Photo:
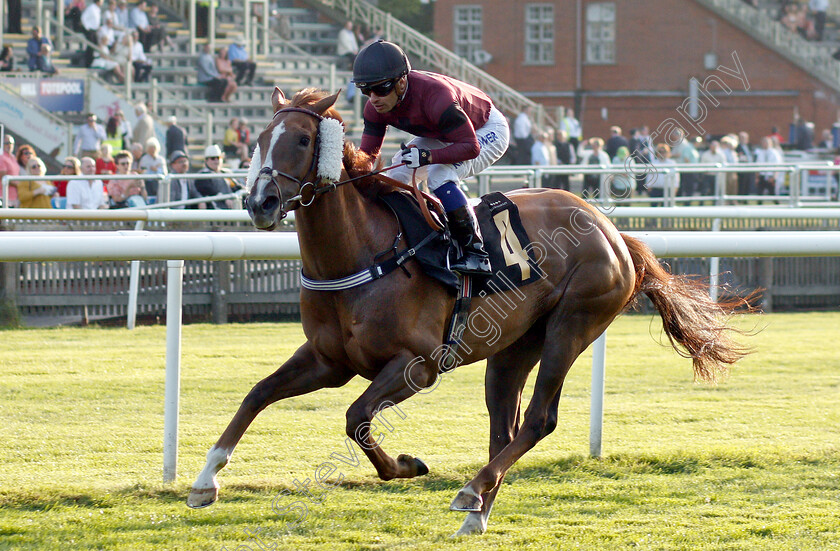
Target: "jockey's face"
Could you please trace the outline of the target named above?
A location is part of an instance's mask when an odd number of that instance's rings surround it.
[[[405,76],[396,81],[396,84],[391,88],[389,92],[381,96],[375,92],[376,84],[371,86],[370,96],[370,101],[378,113],[385,113],[391,111],[397,104],[401,96],[405,90]]]

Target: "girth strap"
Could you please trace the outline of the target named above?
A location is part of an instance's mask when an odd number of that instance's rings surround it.
[[[349,276],[332,280],[314,280],[306,277],[302,269],[300,275],[301,286],[307,289],[318,291],[340,291],[360,286],[385,276],[401,266],[415,255],[417,251],[426,245],[439,235],[437,231],[432,231],[415,246],[404,250],[393,257],[381,263],[377,263],[366,269]]]

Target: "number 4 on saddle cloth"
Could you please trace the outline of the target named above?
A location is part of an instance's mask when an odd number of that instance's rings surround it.
[[[482,197],[478,204],[474,206],[486,250],[490,258],[492,273],[490,277],[472,275],[462,276],[449,270],[449,263],[460,256],[454,240],[448,239],[442,234],[418,248],[415,256],[424,272],[442,283],[458,296],[444,341],[448,348],[445,358],[440,362],[442,372],[452,369],[459,364],[458,350],[469,312],[471,297],[476,296],[482,297],[513,290],[545,276],[529,246],[531,242],[522,224],[518,209],[515,203],[501,193],[495,192]],[[416,247],[427,239],[431,231],[414,197],[402,192],[391,192],[379,197],[390,206],[398,218],[409,248]]]

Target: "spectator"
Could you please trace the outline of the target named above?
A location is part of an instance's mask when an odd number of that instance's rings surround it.
[[[118,108],[114,115],[118,120],[120,131],[127,145],[133,130],[131,123],[127,120],[122,110]],[[121,149],[115,148],[114,147],[114,151],[118,151]],[[123,147],[122,149],[127,149],[127,147]]]
[[[145,153],[143,144],[138,142],[134,142],[130,144],[129,151],[131,154],[131,165],[130,169],[134,172],[139,173],[140,171],[140,165],[139,167],[140,160]]]
[[[91,68],[100,69],[106,73],[106,76],[111,75],[114,77],[119,85],[125,82],[125,74],[119,61],[112,53],[107,44],[107,36],[103,35],[99,39],[99,43],[97,48],[93,54],[93,60],[90,65]]]
[[[146,55],[143,44],[137,38],[138,34],[137,31],[133,31],[130,37],[131,52],[130,57],[134,71],[134,80],[137,82],[148,82],[150,74],[152,70],[152,66],[149,59]],[[129,39],[128,34],[125,39]]]
[[[821,41],[823,40],[826,19],[826,15],[829,5],[829,0],[809,0],[808,6],[814,17],[814,40]]]
[[[228,57],[232,63],[237,85],[244,85],[249,86],[253,84],[256,67],[256,63],[249,58],[247,51],[245,38],[244,34],[239,33],[232,44],[228,47]]]
[[[353,22],[348,20],[342,29],[338,32],[337,39],[337,54],[344,69],[348,70],[352,70],[355,58],[359,51],[358,43],[353,28]]]
[[[561,119],[559,125],[560,129],[565,131],[567,133],[569,141],[573,146],[577,150],[582,137],[582,128],[580,123],[575,116],[574,110],[570,108],[565,110],[564,115]]]
[[[133,30],[131,24],[130,11],[127,6],[127,0],[118,0],[117,4],[117,8],[115,12],[117,25],[118,28],[122,28],[126,32]]]
[[[679,128],[678,133],[678,141],[671,151],[671,158],[678,164],[688,165],[692,164],[696,164],[700,161],[700,156],[697,150],[688,138],[683,130]],[[698,174],[693,172],[685,172],[680,175],[680,183],[678,195],[688,197],[693,196],[698,187]]]
[[[81,22],[81,16],[86,7],[85,0],[70,0],[69,3],[65,0],[65,24],[75,32],[85,32]]]
[[[105,186],[101,179],[82,180],[72,180],[68,183],[66,209],[104,209],[108,208],[108,204],[104,190]],[[95,163],[93,159],[89,157],[83,157],[80,162],[81,173],[90,176],[95,174]]]
[[[232,118],[229,122],[229,124],[224,133],[222,151],[229,158],[233,158],[240,162],[248,157],[248,147],[240,140],[240,122],[238,118]]]
[[[130,11],[129,27],[138,32],[139,40],[143,45],[145,51],[150,51],[153,32],[147,13],[148,6],[146,0],[139,0],[135,6]]]
[[[365,47],[369,45],[374,42],[381,40],[385,40],[384,32],[381,27],[375,27],[373,32],[370,37],[367,38],[363,43],[361,47]]]
[[[30,158],[34,158],[36,156],[33,147],[27,144],[19,146],[16,155],[17,162],[18,164],[19,174],[26,174],[28,170],[28,163]]]
[[[110,175],[116,173],[116,164],[112,155],[113,149],[111,143],[102,143],[100,150],[100,155],[95,162],[95,173],[101,175]]]
[[[145,205],[147,201],[147,193],[142,181],[138,179],[122,179],[120,180],[110,180],[106,186],[108,195],[110,199],[110,208],[121,208],[141,206]],[[128,151],[122,150],[115,155],[115,160],[117,168],[117,175],[123,175],[132,174],[131,167],[131,155]]]
[[[31,36],[27,43],[28,65],[30,71],[41,71],[50,74],[55,74],[56,70],[51,61],[50,56],[52,44],[49,38],[42,36],[40,27],[36,25],[32,27]]]
[[[80,167],[80,162],[78,158],[70,156],[64,158],[63,166],[60,171],[60,175],[77,175],[81,174]],[[68,184],[68,180],[63,180],[59,181],[54,181],[53,184],[56,188],[59,197],[66,197]]]
[[[556,139],[554,144],[557,154],[557,160],[559,165],[572,165],[577,164],[577,157],[575,152],[575,148],[569,141],[567,132],[563,130],[556,131]],[[569,174],[558,174],[553,181],[558,189],[569,190]]]
[[[245,147],[245,158],[241,160],[245,161],[250,160],[251,156],[250,143],[251,145],[251,133],[249,127],[248,128],[249,123],[248,119],[244,117],[241,117],[239,123],[238,132],[239,136],[239,140]]]
[[[549,166],[549,153],[543,138],[543,133],[538,133],[537,137],[531,147],[530,154],[529,164],[539,166]]]
[[[164,45],[171,47],[173,43],[170,37],[166,34],[166,30],[159,16],[159,6],[153,3],[148,6],[148,11],[147,15],[149,24],[149,37],[147,41],[141,40],[146,51],[151,53],[152,48],[157,45],[160,53],[164,51]]]
[[[625,146],[620,146],[611,161],[612,165],[621,169],[608,177],[610,182],[608,191],[613,199],[627,199],[632,195],[632,191],[635,186],[635,181],[631,176],[631,167],[635,164],[629,153],[629,147]]]
[[[291,22],[289,16],[284,14],[279,14],[276,20],[276,31],[280,37],[287,41],[291,40],[292,36],[291,27]]]
[[[22,34],[22,29],[21,25],[22,21],[22,5],[21,0],[8,0],[7,7],[8,26],[6,31],[10,34]],[[2,25],[3,21],[0,21],[0,25]]]
[[[105,129],[97,122],[97,116],[93,113],[88,113],[86,120],[86,124],[79,127],[76,138],[73,151],[76,157],[88,156],[94,158],[98,158],[102,140],[106,139]]]
[[[726,173],[720,172],[704,173],[701,182],[701,195],[707,196],[721,192],[725,189]],[[706,164],[718,164],[722,166],[726,166],[726,156],[721,150],[719,141],[714,140],[709,143],[709,148],[700,155],[700,162]]]
[[[189,172],[190,168],[189,157],[181,150],[174,150],[170,156],[170,169],[173,176],[170,182],[170,201],[174,202],[191,199],[196,199],[203,196],[196,189],[194,180],[185,178],[179,178],[177,175]],[[171,207],[175,209],[205,209],[206,205],[203,202],[198,204],[182,205]]]
[[[81,14],[81,23],[84,30],[85,37],[90,44],[88,44],[85,53],[85,66],[89,67],[93,61],[96,49],[99,43],[97,36],[97,32],[101,26],[102,14],[101,6],[103,0],[93,0]]]
[[[151,137],[145,143],[145,153],[141,158],[139,163],[140,173],[147,174],[167,174],[167,167],[166,160],[160,155],[161,145],[157,138]],[[150,180],[145,180],[146,191],[151,196],[157,196],[158,186],[158,180]]]
[[[795,148],[802,151],[807,151],[813,147],[813,140],[814,136],[813,129],[813,124],[808,122],[803,117],[797,117],[795,129]]]
[[[97,43],[101,43],[103,35],[106,39],[105,43],[109,48],[113,48],[117,41],[116,34],[114,27],[114,21],[113,17],[103,16],[103,20],[102,23],[97,31]]]
[[[123,130],[120,126],[119,116],[116,114],[108,118],[105,127],[106,138],[102,140],[102,144],[109,144],[112,151],[119,151],[126,148],[125,138],[125,134]]]
[[[581,165],[587,165],[596,166],[600,165],[609,166],[611,160],[603,149],[604,142],[602,138],[598,137],[594,137],[587,140],[591,149],[581,156]],[[600,185],[607,175],[597,174],[584,174],[583,190],[585,198],[591,198],[597,196],[600,192]]]
[[[531,157],[531,148],[534,142],[532,134],[533,128],[533,124],[531,116],[532,109],[530,105],[526,105],[514,120],[512,132],[515,143],[514,155],[512,160],[513,164],[522,165],[526,165],[530,163]]]
[[[0,72],[15,72],[15,66],[14,51],[12,45],[5,45],[0,52]]]
[[[167,118],[167,127],[165,142],[167,154],[171,156],[174,151],[187,151],[188,140],[184,128],[177,124],[177,119],[174,115]]]
[[[207,37],[209,28],[209,8],[210,0],[196,0],[196,37],[200,38]]]
[[[227,49],[223,48],[218,48],[216,56],[214,60],[217,70],[221,78],[226,79],[229,87],[232,88],[232,93],[236,91],[237,87],[236,81],[231,61],[228,58]]]
[[[20,174],[20,168],[17,159],[13,153],[15,145],[15,140],[10,134],[6,133],[3,139],[2,153],[0,153],[0,178],[7,175],[12,176],[16,176]],[[17,189],[14,184],[8,187],[9,193],[9,206],[15,207],[18,206],[17,195]]]
[[[148,112],[146,105],[142,103],[135,104],[135,114],[137,118],[134,128],[132,137],[132,141],[137,143],[144,144],[146,143],[148,139],[154,137],[154,120]]]
[[[618,126],[612,126],[610,129],[611,135],[608,139],[605,146],[605,151],[611,159],[616,156],[619,147],[629,147],[629,142],[622,134],[622,129]]]
[[[202,47],[202,52],[199,56],[197,62],[197,82],[208,87],[207,98],[208,102],[227,102],[233,91],[231,84],[227,79],[222,78],[217,69],[213,55],[210,52],[210,47],[209,43],[205,43]]]
[[[117,4],[116,0],[110,0],[107,8],[102,15],[103,27],[106,23],[114,34],[114,42],[120,42],[128,31],[127,26],[122,24],[120,14],[117,10]]]
[[[17,190],[21,208],[52,208],[50,197],[56,192],[56,188],[47,181],[27,181],[17,181]],[[27,170],[26,174],[33,176],[45,176],[46,168],[42,160],[33,156],[28,161],[26,166]]]
[[[749,143],[749,134],[743,131],[739,133],[739,142],[736,148],[736,152],[739,163],[750,163],[754,157],[754,152]],[[755,193],[755,184],[756,176],[754,172],[743,172],[738,174],[738,195],[751,195]]]
[[[231,188],[223,177],[217,176],[195,180],[195,186],[198,192],[204,197],[210,197],[221,194],[227,194],[231,192]],[[217,145],[213,144],[205,148],[204,155],[205,163],[199,173],[217,173],[221,172],[222,160],[222,151]],[[227,199],[207,203],[207,208],[212,209],[232,209],[232,199]]]
[[[661,143],[656,146],[654,158],[652,160],[653,170],[647,173],[646,185],[649,195],[652,199],[663,198],[667,189],[672,198],[678,190],[680,183],[680,173],[673,171],[667,173],[661,169],[670,167],[676,164],[671,158],[671,153],[670,146],[665,143]],[[654,202],[653,205],[658,206],[663,203]]]
[[[725,157],[727,165],[738,164],[738,156],[736,150],[738,144],[737,140],[737,136],[731,134],[721,138],[720,142],[721,146],[721,150]],[[724,193],[728,195],[735,195],[737,192],[737,184],[738,178],[737,173],[727,172],[725,175],[725,186]]]
[[[781,186],[783,185],[784,179],[782,174],[770,171],[765,171],[758,174],[757,193],[760,195],[777,195],[781,194]],[[774,146],[772,138],[768,136],[763,138],[760,143],[760,147],[755,152],[755,162],[763,164],[780,164],[783,160],[782,156]]]

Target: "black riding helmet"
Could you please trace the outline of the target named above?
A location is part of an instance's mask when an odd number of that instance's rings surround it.
[[[353,69],[353,83],[360,88],[369,83],[374,83],[389,79],[397,79],[407,74],[411,69],[407,56],[401,48],[395,44],[380,39],[363,48],[356,56]]]

